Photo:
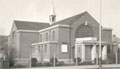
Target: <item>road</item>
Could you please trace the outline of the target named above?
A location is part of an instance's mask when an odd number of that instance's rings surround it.
[[[77,66],[68,66],[54,67],[38,67],[30,68],[32,67],[28,68],[9,68],[12,69],[120,69],[120,64],[110,64],[108,65],[102,65],[102,68],[101,68],[97,65],[91,65]]]

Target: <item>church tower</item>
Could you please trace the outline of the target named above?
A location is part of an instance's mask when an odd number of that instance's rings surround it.
[[[49,17],[50,25],[52,25],[56,20],[56,14],[55,13],[53,1],[52,2],[50,13]]]

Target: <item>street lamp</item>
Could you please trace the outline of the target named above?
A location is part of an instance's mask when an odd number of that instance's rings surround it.
[[[102,11],[102,0],[100,0],[100,18],[99,31],[99,67],[102,67],[101,60],[102,55],[101,50],[101,37],[102,27],[101,23],[102,25],[102,15],[101,17]]]

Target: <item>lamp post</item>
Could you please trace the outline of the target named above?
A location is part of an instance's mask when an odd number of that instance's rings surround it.
[[[29,48],[31,48],[30,51],[31,49],[30,54],[30,65],[29,65],[31,68],[32,64],[32,60],[31,62],[32,58],[32,46]]]
[[[78,49],[76,44],[76,67],[78,64],[78,58],[77,60],[78,54]]]
[[[117,46],[116,55],[116,64],[118,64],[118,48]]]
[[[53,61],[54,59],[53,65],[55,68],[56,64],[56,56],[54,52],[54,57]]]
[[[99,67],[102,67],[101,60],[102,56],[101,49],[101,37],[102,27],[101,23],[102,25],[102,19],[101,21],[102,17],[101,15],[102,13],[102,0],[100,0],[100,18],[99,31]]]

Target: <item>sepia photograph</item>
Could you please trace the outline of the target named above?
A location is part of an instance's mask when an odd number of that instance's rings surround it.
[[[119,22],[120,16],[120,0],[0,0],[0,69],[120,69],[120,20]]]

